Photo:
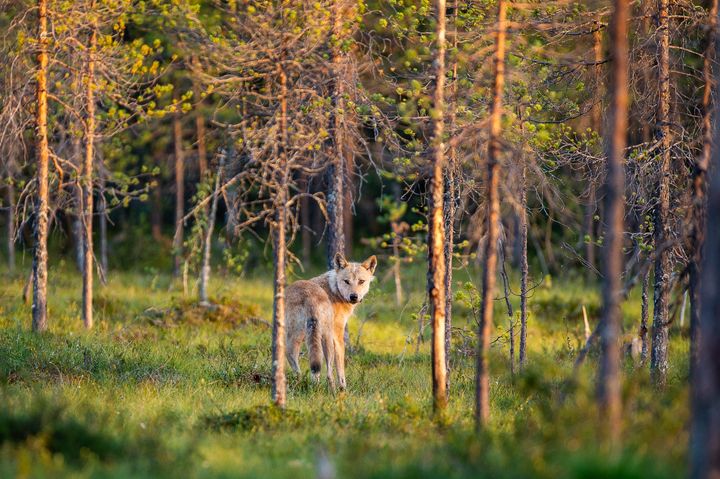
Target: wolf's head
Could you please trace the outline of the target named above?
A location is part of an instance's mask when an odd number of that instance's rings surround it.
[[[348,262],[341,253],[337,253],[334,259],[336,286],[341,297],[346,301],[353,304],[361,302],[368,291],[371,282],[374,278],[373,275],[377,265],[377,258],[373,255],[361,263]]]

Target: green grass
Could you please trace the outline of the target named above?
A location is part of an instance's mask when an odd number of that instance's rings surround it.
[[[391,281],[376,286],[351,322],[351,339],[356,348],[348,363],[348,392],[334,395],[303,377],[289,377],[288,408],[284,413],[270,407],[270,329],[263,321],[271,319],[272,295],[271,275],[250,278],[214,277],[211,290],[220,309],[207,314],[171,285],[170,278],[153,271],[112,273],[109,285],[97,288],[96,329],[84,332],[79,317],[80,284],[78,275],[62,264],[50,270],[50,331],[39,336],[29,332],[30,308],[21,301],[22,277],[10,278],[0,288],[0,477],[313,477],[319,464],[331,464],[339,477],[640,478],[684,476],[688,421],[687,338],[673,325],[669,385],[662,393],[651,388],[647,370],[626,362],[624,388],[624,443],[611,453],[601,439],[601,423],[593,402],[594,352],[572,382],[572,362],[583,341],[581,306],[585,303],[594,325],[599,305],[598,293],[572,277],[539,286],[530,300],[529,365],[523,373],[510,376],[506,337],[495,342],[492,349],[491,424],[481,435],[473,432],[474,374],[472,313],[461,299],[455,303],[455,324],[466,331],[455,335],[450,406],[446,417],[433,418],[430,399],[429,329],[416,352],[417,314],[424,297],[424,272],[419,268],[405,274],[409,304],[396,308]],[[636,293],[624,306],[626,332],[634,331],[640,312]],[[504,336],[509,321],[502,301],[497,302],[495,335]],[[459,290],[478,273],[461,269],[456,275]]]

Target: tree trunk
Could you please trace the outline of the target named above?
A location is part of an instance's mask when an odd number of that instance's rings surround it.
[[[215,186],[211,206],[207,220],[203,249],[203,255],[200,279],[199,282],[199,303],[204,306],[210,305],[207,291],[211,269],[210,265],[212,246],[212,235],[214,231],[215,222],[220,194],[219,193],[225,161],[225,154],[221,154],[219,162],[218,171],[215,180]]]
[[[151,196],[151,202],[152,204],[150,213],[151,227],[151,234],[154,241],[159,242],[162,240],[162,186],[161,179],[158,178],[155,186],[152,187]]]
[[[331,41],[332,59],[332,67],[334,78],[332,89],[332,99],[333,105],[331,117],[332,144],[331,155],[326,175],[327,183],[327,212],[329,217],[327,235],[327,266],[330,271],[334,268],[333,263],[336,253],[345,253],[344,221],[344,179],[346,172],[343,127],[343,117],[344,105],[342,76],[343,72],[343,60],[340,42],[342,31],[341,0],[334,0],[332,7],[332,37]]]
[[[435,412],[443,412],[447,406],[445,345],[445,316],[446,296],[445,251],[444,247],[445,237],[443,211],[443,177],[445,158],[445,146],[443,141],[444,125],[445,50],[446,4],[445,0],[436,0],[436,49],[434,61],[435,70],[434,74],[435,80],[433,102],[432,173],[428,209],[429,216],[427,289],[429,300],[429,309],[432,328],[432,352],[433,404]]]
[[[595,101],[591,113],[591,118],[592,128],[598,135],[602,135],[602,99],[603,95],[602,80],[602,68],[601,63],[603,59],[602,48],[602,42],[601,17],[598,15],[593,36],[593,48],[595,65],[594,70],[595,77],[597,84],[595,95]],[[592,180],[589,186],[589,192],[586,205],[584,226],[585,232],[586,260],[588,264],[588,280],[592,282],[595,278],[595,219],[597,198],[596,191],[596,186]]]
[[[277,192],[275,206],[273,232],[274,254],[274,295],[273,318],[272,355],[272,372],[273,378],[272,399],[276,406],[284,408],[286,403],[285,352],[286,347],[285,316],[285,287],[286,281],[285,272],[287,251],[286,249],[287,167],[286,147],[287,133],[287,79],[283,64],[278,67],[280,86],[280,110],[278,147],[280,164],[276,172]]]
[[[641,323],[639,333],[639,337],[641,341],[641,361],[644,365],[647,361],[648,349],[647,335],[648,331],[649,307],[648,297],[649,293],[649,283],[650,273],[648,269],[643,275],[643,279],[641,297]]]
[[[475,417],[477,430],[488,423],[490,410],[489,399],[489,360],[490,338],[493,321],[493,304],[496,279],[498,228],[500,210],[499,199],[499,165],[501,149],[502,107],[505,65],[506,13],[507,4],[505,0],[498,0],[496,47],[494,58],[495,70],[493,85],[493,96],[490,117],[490,130],[488,150],[486,187],[487,191],[487,238],[485,246],[482,293],[481,294],[480,322],[478,335],[479,339],[476,368],[476,404]]]
[[[99,175],[99,195],[98,212],[99,230],[100,252],[100,265],[102,273],[101,281],[107,281],[108,265],[108,249],[107,226],[108,221],[106,209],[105,190],[106,182],[105,177],[105,173],[101,171]]]
[[[7,213],[7,222],[6,226],[7,242],[7,251],[8,271],[11,275],[14,274],[16,265],[15,250],[15,195],[14,178],[8,178],[8,181],[6,189]]]
[[[526,364],[527,352],[527,321],[528,317],[527,302],[529,272],[527,248],[528,232],[527,203],[527,177],[526,166],[523,164],[520,206],[521,210],[520,215],[520,224],[519,228],[520,232],[521,255],[520,260],[521,275],[520,302],[520,327],[519,354],[519,367],[521,371]]]
[[[95,54],[97,38],[96,28],[93,26],[87,50],[87,57],[85,85],[86,90],[85,105],[86,109],[85,128],[85,154],[82,172],[82,195],[83,241],[83,265],[82,316],[85,329],[91,329],[93,325],[93,250],[93,178],[95,123],[95,101],[94,96]],[[94,0],[89,8],[94,9]]]
[[[655,210],[654,227],[655,247],[654,302],[651,360],[650,365],[653,381],[656,385],[661,387],[665,384],[668,365],[668,319],[670,292],[669,287],[671,270],[669,242],[671,234],[669,219],[670,200],[671,146],[672,142],[670,124],[670,84],[668,0],[658,0],[657,7],[658,25],[657,29],[658,45],[658,83],[659,93],[657,115],[658,132],[661,145],[659,178],[657,190],[658,202]]]
[[[312,250],[312,237],[311,212],[311,201],[307,196],[303,196],[300,201],[300,217],[301,239],[302,260],[304,265],[308,265],[310,262]],[[304,193],[309,193],[310,182],[306,173],[301,173],[300,184],[300,190]]]
[[[199,177],[200,182],[203,180],[207,171],[208,164],[207,159],[206,136],[205,118],[201,109],[202,105],[202,98],[200,89],[197,83],[193,80],[193,85],[194,95],[197,102],[196,107],[195,121],[197,141],[198,167]],[[195,65],[198,65],[197,57],[193,56],[192,60]]]
[[[37,172],[36,185],[33,264],[33,292],[32,315],[32,329],[37,332],[46,330],[48,325],[47,312],[47,273],[48,253],[47,249],[49,200],[48,183],[49,151],[47,125],[48,108],[47,97],[48,49],[47,14],[47,0],[38,0],[38,44],[39,50],[37,58],[38,70],[36,76],[37,85],[36,136]]]
[[[83,210],[83,196],[82,173],[77,179],[72,186],[73,202],[72,214],[71,218],[72,222],[72,236],[74,244],[76,266],[78,270],[82,275],[84,256],[84,251]],[[72,149],[73,161],[79,172],[83,171],[83,160],[82,153],[81,138],[74,134],[72,138]],[[80,129],[80,125],[75,124],[74,126]]]
[[[697,360],[692,376],[692,414],[690,449],[691,465],[691,475],[692,479],[716,478],[720,477],[720,360],[720,321],[720,297],[717,293],[720,282],[720,171],[715,164],[715,168],[709,168],[713,175],[707,197],[706,231],[702,272],[702,279],[699,283],[701,290],[701,303],[698,326],[699,333],[696,337],[699,342],[696,348]],[[714,159],[717,164],[719,155],[718,148],[720,144],[720,129],[716,124],[712,143]],[[717,17],[717,6],[711,4],[711,12]],[[720,92],[716,85],[715,95]],[[716,25],[717,19],[713,18],[712,22]]]
[[[621,278],[623,258],[622,254],[624,223],[624,191],[625,187],[624,156],[628,123],[628,54],[627,25],[629,18],[629,7],[628,0],[615,0],[611,34],[612,80],[609,131],[610,135],[607,147],[607,173],[605,183],[605,205],[604,210],[607,223],[606,238],[603,250],[602,314],[599,333],[601,348],[601,354],[598,372],[597,387],[598,402],[602,423],[606,426],[609,439],[614,446],[620,440],[621,430],[621,406],[620,349],[618,343],[621,326],[621,316],[620,305],[622,290]]]
[[[449,394],[451,365],[450,359],[452,332],[452,290],[453,268],[454,238],[454,221],[456,213],[455,169],[457,162],[457,149],[452,141],[448,153],[448,163],[445,168],[444,183],[444,195],[443,210],[445,234],[445,248],[444,252],[445,268],[445,346],[446,378],[446,394]],[[457,78],[457,60],[454,55],[451,67],[452,77],[450,87],[450,97],[451,101],[448,113],[450,136],[454,135],[456,116]],[[458,0],[454,0],[453,7],[453,20],[454,32],[452,46],[453,50],[457,49],[458,39],[457,23],[458,7]]]
[[[693,214],[690,239],[691,255],[689,267],[690,323],[690,366],[691,376],[697,366],[699,335],[700,308],[701,304],[700,291],[700,280],[702,273],[702,254],[704,239],[704,230],[707,213],[706,206],[707,172],[710,164],[713,138],[712,123],[713,118],[712,89],[715,82],[713,64],[716,54],[715,46],[717,30],[718,0],[708,0],[708,28],[703,71],[704,77],[703,106],[703,149],[701,155],[696,161],[693,176],[692,194],[693,206]]]
[[[173,241],[174,263],[174,277],[179,277],[181,273],[181,265],[183,260],[184,224],[183,226],[184,208],[184,164],[182,138],[182,128],[180,108],[178,100],[176,108],[178,109],[173,116],[174,159],[176,196],[175,201],[175,233]]]

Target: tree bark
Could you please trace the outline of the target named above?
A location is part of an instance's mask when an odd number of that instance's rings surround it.
[[[709,28],[705,62],[705,85],[703,125],[703,153],[696,166],[694,185],[697,214],[696,219],[696,247],[705,249],[702,257],[700,251],[695,251],[693,261],[702,261],[702,269],[698,263],[693,274],[702,278],[695,278],[691,315],[691,387],[692,415],[690,445],[690,478],[695,479],[720,478],[720,363],[718,359],[720,355],[720,298],[717,293],[720,282],[720,171],[717,167],[720,141],[720,128],[716,124],[711,134],[713,115],[709,89],[714,87],[716,95],[720,93],[714,78],[712,62],[716,61],[716,51],[718,16],[718,0],[709,0]],[[706,200],[705,188],[707,171],[714,172]],[[709,166],[713,155],[715,163],[713,170]],[[696,296],[699,296],[700,305],[695,307]]]
[[[220,194],[219,190],[222,178],[225,161],[225,153],[220,155],[218,170],[215,180],[215,185],[211,205],[208,216],[203,246],[203,255],[200,279],[199,284],[199,303],[205,306],[209,305],[208,286],[211,269],[210,265],[212,246],[212,235],[214,231],[215,222]]]
[[[83,198],[82,175],[81,173],[72,186],[73,204],[71,219],[72,223],[72,236],[74,244],[76,266],[78,270],[82,275],[84,256],[84,247],[83,245],[84,239],[82,211],[83,205]],[[82,172],[84,160],[82,154],[81,137],[73,133],[71,144],[73,160],[78,171]],[[81,125],[73,124],[79,130]]]
[[[651,374],[654,384],[661,387],[665,384],[668,365],[668,320],[670,293],[669,287],[671,270],[669,242],[671,234],[669,219],[670,197],[671,153],[672,139],[670,125],[670,84],[668,0],[658,0],[657,5],[658,24],[657,29],[658,47],[658,84],[659,92],[657,118],[659,140],[661,144],[659,177],[657,189],[658,201],[655,211],[654,226],[655,246],[654,305],[652,333]]]
[[[38,70],[36,76],[37,85],[36,94],[37,103],[36,118],[36,147],[37,161],[34,236],[33,273],[32,329],[37,332],[46,330],[48,325],[47,310],[47,273],[48,253],[47,248],[48,230],[49,194],[48,176],[49,150],[47,124],[48,109],[47,86],[48,59],[47,4],[47,0],[38,0],[38,45],[39,49],[37,59]]]
[[[495,72],[493,84],[493,96],[490,117],[490,130],[488,150],[486,187],[487,191],[487,238],[485,246],[483,280],[481,297],[480,322],[478,335],[479,339],[476,368],[476,394],[475,415],[476,427],[479,430],[488,423],[490,411],[489,398],[489,360],[490,338],[493,322],[493,304],[496,279],[498,228],[500,210],[499,199],[499,165],[501,149],[501,127],[505,64],[506,14],[507,5],[505,0],[498,0],[496,46],[494,58]]]
[[[8,271],[10,275],[14,274],[16,265],[15,251],[15,195],[14,178],[9,177],[6,189],[7,213],[7,222],[6,226],[7,244],[7,251]]]
[[[445,346],[446,378],[446,394],[449,395],[451,366],[450,359],[452,332],[452,290],[453,268],[454,238],[454,223],[456,212],[455,169],[457,162],[457,148],[452,141],[448,150],[448,163],[445,168],[444,183],[444,197],[443,210],[445,234],[445,249],[444,253],[445,267]],[[454,135],[456,116],[457,76],[458,63],[454,55],[451,70],[450,97],[451,101],[448,113],[450,136]],[[453,20],[454,32],[452,46],[453,50],[457,49],[458,39],[457,23],[458,5],[458,0],[453,1]]]
[[[197,102],[196,107],[195,121],[197,141],[198,167],[199,177],[199,181],[203,180],[207,171],[208,162],[207,161],[206,134],[205,118],[201,110],[202,104],[202,100],[200,88],[194,80],[193,85],[194,94]],[[198,60],[196,56],[193,56],[192,60],[195,65],[198,65]]]
[[[602,39],[601,18],[599,15],[596,20],[595,30],[593,33],[593,49],[595,65],[594,68],[594,73],[597,84],[595,95],[595,101],[591,113],[591,118],[592,128],[598,135],[602,135],[602,98],[604,93],[602,86],[602,67],[601,63],[603,59],[602,48]],[[589,187],[589,191],[586,206],[584,226],[585,232],[586,260],[588,264],[588,280],[591,281],[595,279],[595,217],[597,206],[596,184],[591,180]]]
[[[522,166],[522,178],[520,206],[521,210],[520,215],[520,224],[519,228],[521,249],[520,266],[521,270],[520,307],[520,329],[519,352],[519,367],[521,371],[526,364],[527,352],[527,321],[528,317],[527,302],[529,272],[527,248],[528,234],[527,201],[527,178],[526,165]]]
[[[344,203],[345,199],[344,182],[346,172],[343,127],[344,103],[344,95],[342,78],[343,70],[343,61],[341,47],[342,23],[341,0],[334,0],[332,7],[332,37],[331,41],[333,82],[332,91],[332,108],[331,121],[332,141],[331,156],[326,174],[327,184],[327,203],[328,223],[327,256],[326,260],[328,269],[333,270],[333,261],[337,252],[345,254],[344,215]]]
[[[151,201],[152,205],[150,213],[151,227],[151,235],[154,241],[159,242],[162,240],[162,185],[161,180],[159,177],[156,181],[156,185],[152,188],[151,195]]]
[[[180,108],[178,100],[177,110],[173,116],[174,160],[176,196],[175,201],[175,233],[173,241],[174,261],[174,275],[177,279],[181,274],[182,254],[184,238],[184,227],[183,223],[184,209],[184,163],[182,139],[182,128]]]
[[[106,181],[104,172],[100,171],[99,177],[98,214],[99,230],[100,252],[100,265],[102,272],[101,281],[107,281],[108,265],[108,248],[107,227],[108,221],[106,209],[105,190]]]
[[[94,155],[95,120],[94,78],[95,74],[95,54],[97,39],[96,27],[93,25],[87,50],[85,88],[86,117],[85,122],[85,154],[82,171],[82,197],[83,265],[82,316],[85,329],[91,329],[93,325],[93,228],[93,177]],[[94,9],[94,0],[89,8]]]
[[[716,55],[716,44],[718,5],[718,0],[708,0],[708,28],[704,58],[703,74],[704,78],[702,127],[703,135],[703,148],[700,156],[694,164],[692,191],[693,211],[690,240],[691,255],[689,269],[690,321],[690,365],[691,377],[697,365],[699,336],[700,307],[701,303],[700,292],[701,288],[700,281],[702,273],[702,263],[705,221],[707,216],[706,205],[707,173],[710,163],[712,151],[713,134],[712,127],[713,116],[712,91],[715,82],[713,65]]]
[[[443,176],[445,159],[444,130],[444,113],[446,6],[445,0],[436,0],[436,49],[434,59],[434,84],[432,121],[433,129],[431,149],[432,161],[432,176],[430,182],[430,189],[428,209],[429,216],[427,289],[429,300],[429,309],[432,328],[432,369],[433,405],[436,412],[443,412],[447,405],[445,347],[445,302],[446,298],[445,251],[444,247],[445,237],[443,211]]]
[[[627,25],[629,18],[629,5],[627,0],[615,0],[611,34],[612,79],[609,129],[610,137],[607,146],[607,173],[605,183],[605,217],[607,222],[606,239],[603,249],[603,272],[602,295],[603,307],[599,333],[601,348],[601,354],[597,382],[597,392],[600,414],[609,439],[613,446],[619,442],[621,434],[621,403],[620,350],[618,343],[621,326],[621,316],[620,305],[622,290],[621,280],[623,259],[622,254],[624,223],[624,201],[625,175],[623,162],[628,122],[628,54]]]
[[[286,347],[285,316],[286,252],[287,165],[286,149],[287,133],[287,79],[284,67],[281,63],[278,68],[280,87],[279,99],[280,103],[280,111],[278,139],[279,166],[276,173],[277,191],[274,216],[275,221],[273,227],[274,259],[274,294],[273,317],[272,355],[272,372],[273,378],[272,399],[276,406],[284,409],[286,402],[285,352]]]
[[[646,364],[648,352],[648,342],[647,338],[649,313],[649,303],[648,299],[649,291],[649,283],[650,273],[648,269],[643,275],[641,298],[641,323],[639,333],[639,337],[641,341],[641,363]]]

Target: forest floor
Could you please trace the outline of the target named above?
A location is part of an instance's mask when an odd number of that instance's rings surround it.
[[[432,418],[428,329],[424,331],[425,341],[418,346],[418,314],[424,297],[424,271],[418,266],[405,274],[407,305],[396,306],[392,277],[375,285],[351,322],[351,340],[354,346],[347,368],[348,391],[335,395],[308,380],[306,358],[302,357],[303,377],[289,376],[287,411],[282,413],[270,407],[271,275],[244,278],[214,276],[211,290],[218,307],[205,311],[171,285],[169,276],[147,269],[141,272],[113,272],[109,284],[96,287],[96,329],[86,333],[79,318],[80,275],[61,264],[50,269],[49,296],[50,331],[39,336],[29,332],[31,309],[21,299],[23,279],[19,274],[0,285],[0,477],[216,477],[281,478],[334,477],[642,478],[684,476],[688,436],[687,333],[674,324],[671,331],[671,366],[667,388],[660,393],[650,386],[648,370],[626,359],[624,374],[624,442],[620,449],[608,450],[601,442],[592,388],[597,354],[591,353],[576,380],[572,380],[573,362],[585,339],[581,308],[585,304],[593,327],[599,312],[598,290],[575,278],[546,280],[534,291],[529,303],[528,365],[522,373],[510,374],[507,333],[508,316],[504,301],[498,300],[491,360],[491,425],[478,435],[473,428],[474,381],[472,289],[464,283],[480,278],[476,271],[457,270],[455,322],[449,411],[444,418]],[[638,291],[623,305],[628,338],[636,330],[640,312]]]

